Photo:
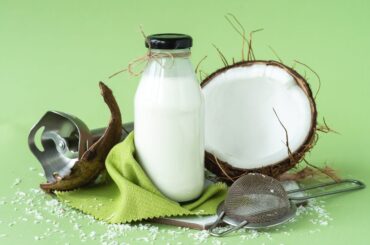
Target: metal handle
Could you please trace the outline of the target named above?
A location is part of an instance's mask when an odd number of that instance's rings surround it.
[[[224,215],[225,217],[225,211],[222,211],[215,222],[212,225],[208,230],[210,234],[210,235],[214,236],[219,237],[223,236],[232,232],[238,230],[243,227],[247,224],[248,224],[248,220],[247,222],[246,220],[242,222],[236,226],[230,228],[224,231],[220,232],[215,232],[214,230],[223,220]]]
[[[55,145],[57,146],[62,145],[68,149],[73,149],[77,148],[78,149],[79,140],[78,136],[77,138],[65,138],[58,136],[60,137],[55,139]],[[96,129],[90,130],[89,137],[91,137],[92,143],[92,144],[99,140],[105,132],[106,128],[100,128]],[[130,123],[122,124],[122,132],[121,141],[125,139],[128,135],[129,133],[133,131],[134,125],[131,121]],[[84,152],[86,151],[82,151],[82,155]],[[32,146],[31,150],[34,148]]]
[[[133,122],[129,122],[122,125],[122,136],[121,140],[123,140],[132,130],[133,132],[134,127],[134,123]],[[107,128],[97,128],[99,129],[94,129],[90,131],[90,132],[92,136],[93,142],[95,142],[102,136],[106,129]]]
[[[302,197],[289,197],[290,200],[297,200],[301,201],[306,200],[313,198],[319,197],[347,192],[362,189],[363,189],[367,186],[364,183],[358,180],[352,179],[343,179],[345,180],[329,182],[321,184],[315,185],[310,186],[303,188],[287,191],[287,194],[290,194],[319,188],[323,187],[332,186],[337,186],[348,183],[354,184],[356,186],[341,189],[333,191],[326,191],[316,194],[314,194]]]

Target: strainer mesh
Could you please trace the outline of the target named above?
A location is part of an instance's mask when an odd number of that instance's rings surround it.
[[[267,223],[282,217],[290,210],[290,202],[286,192],[280,183],[280,182],[273,178],[260,174],[248,174],[239,178],[230,188],[224,204],[225,215],[240,222],[246,220],[250,223],[260,224],[263,223]]]

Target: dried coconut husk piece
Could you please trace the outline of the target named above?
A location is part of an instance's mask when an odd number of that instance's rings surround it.
[[[308,179],[317,179],[323,177],[328,177],[332,179],[337,182],[341,180],[336,171],[332,168],[328,166],[322,167],[324,168],[319,168],[314,166],[312,167],[306,166],[306,167],[298,171],[289,171],[279,176],[278,179],[281,181],[300,181]]]
[[[105,102],[109,108],[111,113],[111,119],[107,128],[101,138],[90,147],[75,164],[71,170],[71,174],[62,178],[55,175],[57,181],[50,183],[41,184],[40,188],[47,192],[72,190],[88,184],[95,180],[105,168],[105,160],[110,150],[120,141],[122,132],[122,123],[120,110],[112,92],[104,83],[100,82],[99,85],[101,92]]]
[[[317,116],[316,106],[312,92],[306,80],[295,70],[277,61],[249,60],[228,65],[216,71],[203,80],[201,84],[205,96],[206,110],[206,145],[205,164],[206,168],[215,174],[222,180],[230,183],[242,175],[251,172],[256,172],[271,176],[276,178],[292,168],[302,160],[304,156],[314,145],[316,136]],[[277,93],[287,91],[286,96],[291,96],[284,102],[284,94],[281,98],[284,104],[271,105],[271,108],[258,108],[258,102],[272,100],[278,95],[274,94],[263,94],[264,90],[268,92],[275,82],[281,82],[281,91],[277,89]],[[301,96],[299,100],[292,100],[291,103],[302,103],[307,105],[299,107],[295,110],[289,111],[289,99]],[[249,92],[257,86],[265,86],[266,89],[260,88],[254,92],[256,100],[248,100],[247,96],[253,96]],[[299,123],[300,118],[299,114],[301,110],[306,110],[304,121]],[[256,73],[261,73],[260,84],[252,79]],[[289,94],[289,89],[298,90],[296,95]],[[268,153],[268,146],[278,154]],[[251,82],[251,87],[242,87]],[[233,86],[240,86],[240,88],[229,89]],[[268,132],[263,134],[265,126]],[[248,129],[250,134],[244,134]],[[235,110],[232,113],[226,110]],[[259,121],[258,115],[263,119]],[[241,96],[245,91],[245,97]],[[239,112],[234,108],[239,108]]]

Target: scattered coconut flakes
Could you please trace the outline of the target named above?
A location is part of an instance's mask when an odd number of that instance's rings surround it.
[[[140,237],[138,238],[134,239],[137,241],[149,242],[150,241],[148,237]]]
[[[93,231],[89,233],[89,237],[93,239],[94,241],[96,237],[96,232],[94,231]]]
[[[260,235],[258,231],[257,230],[253,230],[241,229],[244,231],[244,235],[239,236],[242,238],[240,239],[246,240],[250,240],[258,238]]]
[[[208,231],[207,230],[203,230],[198,232],[192,233],[191,232],[188,236],[194,239],[195,241],[200,242],[204,242],[210,235]]]
[[[215,245],[220,245],[225,244],[219,240],[212,240],[212,244]]]
[[[44,239],[44,237],[42,236],[34,236],[34,240],[38,241]]]
[[[16,178],[14,181],[13,185],[12,183],[12,188],[13,188],[19,185],[22,181],[22,179],[20,178]]]
[[[306,206],[299,206],[297,210],[296,216],[298,217],[302,215],[308,216],[312,217],[308,220],[315,225],[326,226],[330,223],[329,222],[333,220],[325,209],[325,202],[321,200],[320,201],[314,200],[316,199],[311,199]]]
[[[12,227],[17,224],[14,220],[13,222],[8,223],[8,227]]]
[[[129,234],[133,237],[129,239],[133,242],[138,241],[152,243],[157,240],[161,240],[166,241],[171,240],[171,244],[181,244],[176,239],[183,239],[184,235],[191,239],[196,243],[201,243],[209,241],[216,245],[222,244],[221,240],[210,236],[207,231],[195,231],[181,227],[169,229],[161,228],[155,225],[149,224],[108,224],[102,221],[97,221],[92,216],[83,214],[79,211],[71,208],[64,203],[60,202],[56,199],[52,199],[39,189],[32,188],[27,191],[16,190],[14,197],[1,198],[0,203],[0,209],[4,206],[14,206],[18,213],[23,212],[18,218],[14,218],[18,221],[9,223],[9,227],[15,227],[20,222],[32,222],[35,224],[43,224],[48,227],[45,232],[36,236],[39,240],[48,238],[53,240],[53,236],[58,235],[65,239],[69,237],[79,237],[82,242],[98,240],[102,244],[110,245],[121,244],[126,244],[121,240]],[[332,219],[329,214],[325,209],[325,201],[321,200],[310,200],[307,206],[300,206],[297,210],[297,215],[291,223],[301,219],[301,217],[310,217],[311,226],[325,226],[329,225]],[[256,239],[263,237],[272,240],[273,236],[271,233],[244,229],[236,232],[244,240]],[[274,230],[287,236],[294,232],[292,228],[289,229],[290,224],[280,226]],[[62,229],[59,222],[61,219],[68,220],[73,230],[68,229],[68,232]],[[144,237],[135,237],[138,231],[145,231],[148,235]],[[308,231],[311,234],[321,231],[316,228]],[[92,232],[90,226],[97,227]],[[5,233],[0,236],[4,238]],[[227,229],[227,227],[218,229]],[[84,223],[84,227],[80,226]]]
[[[52,206],[54,207],[58,206],[59,202],[57,201],[59,200],[53,199],[49,201],[47,201],[44,203],[48,206]]]

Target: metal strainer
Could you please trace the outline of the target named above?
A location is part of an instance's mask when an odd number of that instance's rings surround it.
[[[261,174],[253,173],[242,176],[232,184],[229,190],[225,200],[217,209],[218,218],[215,222],[209,229],[210,234],[214,236],[222,236],[243,227],[252,229],[267,228],[281,224],[288,221],[295,216],[296,210],[296,204],[292,201],[302,201],[317,197],[335,194],[364,188],[365,184],[357,180],[350,179],[342,180],[338,182],[330,182],[289,191],[285,191],[281,183],[275,179]],[[289,194],[330,186],[337,186],[343,184],[350,184],[353,186],[331,191],[326,191],[314,194],[297,197],[289,196]],[[231,228],[221,232],[215,232],[214,230],[222,221],[232,226]]]

